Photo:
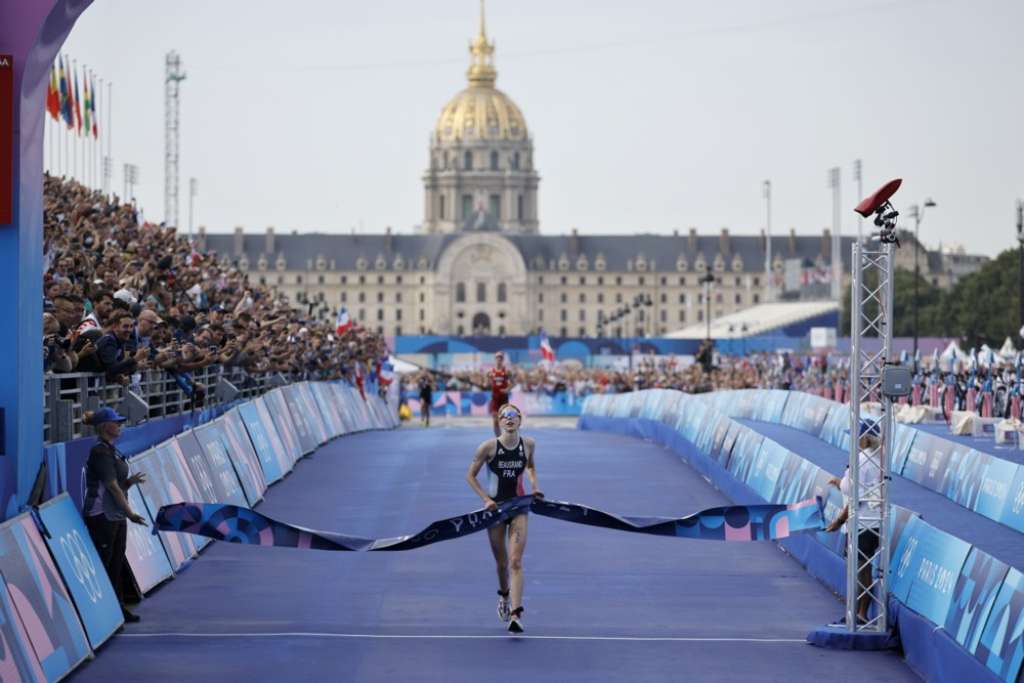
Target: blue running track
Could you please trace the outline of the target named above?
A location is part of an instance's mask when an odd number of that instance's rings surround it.
[[[128,626],[72,677],[73,681],[468,681],[810,681],[919,681],[895,654],[824,651],[803,643],[807,632],[839,616],[841,603],[773,544],[703,542],[636,535],[532,517],[525,560],[526,637],[509,637],[495,613],[496,574],[484,533],[410,552],[355,554],[213,544],[187,571],[157,590],[137,608],[144,621]],[[463,480],[474,447],[489,435],[489,429],[437,429],[366,433],[334,440],[300,463],[294,473],[269,491],[261,512],[300,525],[367,536],[393,536],[416,530],[425,522],[478,507],[479,502]],[[525,430],[538,440],[537,463],[541,486],[548,496],[593,505],[613,512],[674,516],[729,502],[670,451],[624,436],[560,429]]]

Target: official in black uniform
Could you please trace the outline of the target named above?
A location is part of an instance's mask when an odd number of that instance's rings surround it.
[[[99,440],[91,450],[86,466],[86,494],[83,513],[90,535],[107,572],[121,607],[126,622],[137,622],[140,618],[125,607],[122,586],[122,572],[126,559],[127,520],[146,526],[146,519],[131,509],[126,493],[131,486],[146,481],[143,473],[130,475],[126,457],[113,445],[121,432],[121,423],[126,420],[112,408],[106,407],[86,414],[85,423],[94,426]]]
[[[497,412],[501,433],[498,438],[485,441],[477,449],[466,477],[469,484],[482,499],[487,510],[495,510],[499,503],[524,494],[523,475],[528,477],[533,497],[543,498],[543,493],[539,490],[534,459],[535,439],[521,436],[519,431],[522,421],[522,412],[513,404],[503,404]],[[520,634],[524,629],[522,615],[523,580],[522,561],[527,538],[528,514],[524,511],[507,521],[488,528],[491,549],[496,562],[499,585],[497,611],[500,619],[508,623],[508,631]],[[478,472],[487,465],[488,489],[484,489],[477,479]]]
[[[430,426],[430,414],[433,398],[433,381],[429,374],[424,371],[420,377],[418,385],[420,404],[421,420],[427,428]]]

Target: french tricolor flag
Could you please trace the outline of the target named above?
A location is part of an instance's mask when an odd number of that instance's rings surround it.
[[[389,357],[382,359],[379,375],[379,380],[382,385],[387,386],[393,382],[394,378],[394,366],[391,362]]]
[[[338,313],[336,321],[336,334],[341,335],[348,331],[352,326],[352,324],[346,307],[341,307]]]
[[[555,358],[555,352],[551,345],[545,331],[540,331],[540,349],[543,359],[548,362],[554,362]]]

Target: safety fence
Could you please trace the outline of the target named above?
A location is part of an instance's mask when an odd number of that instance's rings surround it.
[[[567,391],[548,392],[544,391],[523,391],[514,389],[509,396],[510,402],[521,408],[526,415],[579,415],[582,407],[584,398]],[[483,391],[458,391],[440,390],[433,393],[431,404],[431,415],[436,416],[485,416],[489,414],[491,393]],[[418,391],[408,390],[402,394],[414,416],[422,416],[421,402]]]
[[[104,405],[117,406],[129,419],[130,424],[187,412],[201,406],[213,406],[236,400],[256,397],[275,387],[287,384],[292,379],[279,373],[249,373],[240,368],[213,365],[186,373],[170,373],[164,370],[149,370],[130,376],[128,385],[112,382],[102,373],[45,373],[44,378],[44,443],[60,443],[79,437],[87,432],[83,420],[84,413]]]
[[[750,390],[695,396],[667,390],[651,390],[629,394],[589,396],[584,405],[579,427],[624,433],[653,440],[672,449],[736,502],[792,502],[816,495],[824,498],[826,519],[833,518],[844,503],[839,491],[827,482],[835,475],[732,418],[738,417],[793,426],[840,447],[848,446],[849,407],[797,392]],[[1017,680],[1024,657],[1024,574],[967,542],[929,524],[914,511],[893,505],[889,517],[891,540],[890,613],[900,637],[908,663],[928,680],[949,681]],[[844,535],[820,533],[784,539],[780,544],[813,575],[839,594],[845,594]],[[906,432],[914,428],[899,426],[894,465],[915,478],[922,456],[914,456],[932,446],[934,437]],[[961,468],[948,460],[924,460],[923,471],[946,480],[962,482]],[[1020,490],[1004,481],[1003,507],[1016,508]],[[974,477],[996,476],[994,472],[965,468]],[[948,473],[939,476],[927,465],[944,463]]]
[[[134,455],[128,462],[132,473],[145,472],[147,480],[127,491],[132,509],[145,517],[149,527],[129,524],[126,553],[132,581],[142,596],[189,565],[209,541],[201,537],[174,533],[149,533],[159,507],[176,502],[230,503],[254,508],[262,499],[267,488],[290,472],[301,458],[332,438],[353,432],[396,427],[397,417],[394,405],[372,394],[364,398],[357,390],[344,383],[300,382],[273,389],[264,395],[230,407],[213,420],[183,431]],[[0,669],[3,681],[56,682],[89,657],[124,623],[115,593],[81,517],[86,448],[72,453],[61,444],[47,451],[52,499],[0,525],[0,639]]]

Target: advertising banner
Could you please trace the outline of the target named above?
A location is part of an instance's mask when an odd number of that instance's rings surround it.
[[[63,494],[40,505],[38,509],[39,516],[47,532],[46,543],[76,607],[92,648],[97,648],[111,636],[123,623],[121,608],[105,569],[79,512],[67,494]]]
[[[136,456],[128,462],[132,472],[144,472],[147,480],[132,489],[140,489],[151,519],[161,506],[200,497],[199,492],[177,448],[152,449]],[[173,533],[161,533],[160,538],[173,571],[178,571],[198,554],[200,540],[189,536]]]
[[[288,417],[300,444],[300,456],[313,451],[318,445],[309,416],[295,386],[289,385],[275,390],[267,394],[264,399],[269,405],[275,407],[271,412],[276,424],[278,423],[278,418]],[[283,409],[285,414],[278,416],[277,411]],[[280,408],[281,403],[284,407]]]
[[[63,677],[91,654],[89,643],[67,590],[32,517],[26,513],[15,517],[0,525],[0,569],[15,611],[26,633],[47,681],[53,682]]]
[[[336,437],[344,434],[344,427],[341,416],[339,412],[334,392],[322,383],[318,382],[309,384],[313,396],[319,410],[324,421],[330,437]]]
[[[319,445],[324,443],[334,436],[333,429],[328,429],[328,423],[317,404],[309,382],[303,382],[295,385],[299,402],[303,407],[313,434]]]
[[[918,524],[924,524],[917,514],[905,508],[892,505],[890,517],[890,578],[889,592],[902,602],[906,603],[918,561],[916,555],[919,542],[916,533]]]
[[[165,580],[173,576],[172,566],[160,537],[152,534],[152,518],[137,485],[128,490],[128,500],[133,510],[146,517],[150,526],[146,527],[129,523],[126,544],[126,557],[136,586],[141,594],[145,594]],[[182,550],[183,562],[187,561]]]
[[[1019,531],[1024,532],[1024,467],[1017,467],[1009,492],[998,521]]]
[[[751,419],[777,424],[781,421],[787,401],[792,392],[780,390],[754,390],[752,398],[753,404],[750,414]]]
[[[217,474],[213,471],[206,459],[201,447],[193,434],[189,431],[178,435],[171,441],[183,457],[186,464],[199,491],[199,501],[212,503],[221,502],[219,499],[224,493],[219,483]],[[161,444],[156,448],[159,449],[165,445]]]
[[[216,497],[215,502],[223,502],[243,506],[248,504],[241,482],[225,446],[219,421],[205,427],[206,444],[201,443],[195,430],[181,434],[177,437],[188,462],[193,459],[191,454],[194,450],[200,459],[205,463],[210,473]]]
[[[944,491],[944,481],[951,456],[957,444],[953,442],[933,436],[923,432],[919,432],[914,439],[910,448],[908,456],[902,472],[902,476],[935,491],[940,492]]]
[[[271,424],[280,438],[280,442],[284,445],[283,456],[288,465],[284,471],[289,472],[293,469],[295,464],[304,454],[302,446],[283,395],[278,389],[251,401],[264,424]]]
[[[954,589],[971,547],[969,543],[919,520],[913,531],[912,540],[917,540],[908,570],[913,574],[906,605],[937,624],[944,624],[951,607]]]
[[[1004,513],[1008,508],[1012,508],[1011,493],[1014,484],[1020,475],[1022,469],[1020,465],[994,456],[987,456],[982,466],[976,475],[978,479],[977,484],[973,487],[976,492],[971,505],[970,509],[991,519],[1002,522],[1004,518]],[[1023,530],[1024,526],[1016,526],[1017,530]]]
[[[954,593],[954,598],[944,625],[945,630],[952,635],[959,644],[972,654],[976,653],[977,647],[997,596],[1009,569],[1008,565],[996,559],[975,547],[970,552],[958,578]]]
[[[215,438],[219,437],[233,463],[247,499],[252,507],[262,499],[266,488],[266,483],[260,462],[246,431],[243,420],[234,408],[212,424],[218,427],[213,431],[204,426],[195,429],[196,437],[204,448]]]
[[[47,679],[31,645],[27,631],[16,612],[6,585],[0,576],[0,669],[5,672],[4,681],[9,679],[17,683],[42,683]]]
[[[745,482],[763,498],[771,502],[778,481],[783,468],[790,454],[786,448],[771,440],[764,439],[749,468]]]
[[[731,454],[728,468],[735,478],[743,482],[748,482],[750,470],[758,456],[764,437],[751,429],[743,427],[739,432]]]
[[[903,471],[915,438],[919,430],[913,427],[898,423],[894,423],[893,447],[890,469],[893,474],[901,474]]]
[[[991,609],[988,619],[974,655],[1000,678],[1010,683],[1017,681],[1024,652],[1024,574],[1011,566],[1008,571]]]
[[[819,437],[833,403],[817,396],[802,392],[791,392],[784,409],[780,423]]]
[[[258,455],[265,480],[268,485],[280,480],[291,467],[285,448],[279,437],[273,424],[268,420],[264,422],[254,400],[241,405],[237,409],[240,417],[243,421],[255,451]]]
[[[833,403],[823,424],[820,435],[821,439],[838,448],[848,449],[848,435],[850,424],[850,411],[849,406]]]

